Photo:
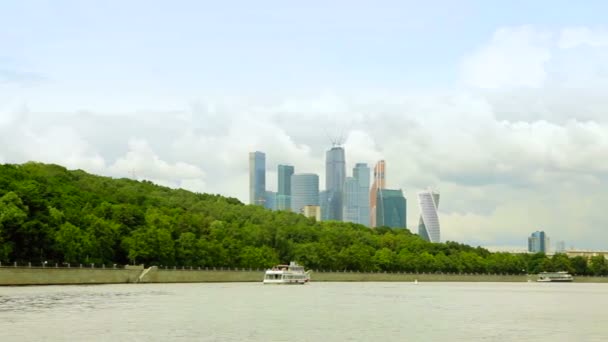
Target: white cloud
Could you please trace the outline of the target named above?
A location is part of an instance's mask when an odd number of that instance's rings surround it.
[[[551,59],[551,52],[549,48],[551,41],[551,34],[537,30],[529,26],[513,28],[504,28],[497,30],[489,43],[481,47],[465,58],[462,65],[462,76],[465,84],[476,87],[494,89],[506,87],[539,87],[543,85],[546,79],[545,64]]]
[[[587,45],[593,47],[608,46],[608,30],[604,29],[594,29],[587,27],[571,27],[569,28],[564,28],[561,32],[559,37],[558,46],[563,49],[577,48],[582,45]]]

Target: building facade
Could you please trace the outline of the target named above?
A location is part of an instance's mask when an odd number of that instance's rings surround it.
[[[293,174],[291,177],[291,210],[296,213],[303,213],[303,210],[306,205],[310,205],[319,206],[319,176],[315,174],[305,173],[300,174]]]
[[[325,221],[329,220],[329,211],[328,196],[328,192],[324,190],[325,191],[320,191],[319,196],[319,202],[321,210],[321,221]]]
[[[294,173],[294,166],[288,165],[278,165],[278,183],[277,200],[276,202],[277,206],[277,210],[291,210],[291,177]]]
[[[532,233],[530,237],[528,237],[528,252],[533,253],[549,253],[549,245],[550,243],[549,238],[544,231],[537,231]]]
[[[438,214],[438,208],[440,196],[438,192],[430,190],[426,191],[418,192],[418,200],[421,212],[419,220],[418,233],[420,237],[427,241],[436,243],[440,242],[440,224]]]
[[[370,227],[376,227],[377,225],[376,219],[377,207],[377,193],[379,189],[384,189],[386,185],[386,164],[384,160],[379,160],[374,168],[374,173],[373,182],[370,189],[369,200],[370,206],[369,204]]]
[[[338,146],[334,146],[330,150],[326,152],[326,187],[328,202],[328,219],[330,220],[343,221],[343,208],[344,186],[346,175],[345,152],[343,148]]]
[[[316,219],[316,221],[320,221],[321,219],[321,210],[320,206],[316,205],[305,205],[303,209],[303,214],[307,217]]]
[[[344,205],[343,220],[346,222],[358,223],[359,214],[358,209],[358,185],[356,179],[353,177],[346,177],[344,189]]]
[[[269,209],[272,210],[277,210],[277,193],[272,191],[266,191],[265,194],[265,198],[264,207]]]
[[[406,199],[403,195],[402,190],[380,189],[377,192],[376,228],[384,226],[394,228],[406,228],[407,216],[407,212]]]
[[[265,162],[265,153],[257,151],[249,153],[249,196],[250,204],[263,206],[266,201],[265,178],[266,171]]]
[[[344,221],[356,223],[369,226],[370,222],[370,211],[369,207],[370,203],[369,199],[370,189],[370,170],[366,163],[357,163],[353,170],[353,177],[347,177],[345,182],[344,195]]]

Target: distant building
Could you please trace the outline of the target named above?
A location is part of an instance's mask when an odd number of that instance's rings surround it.
[[[604,256],[604,258],[608,260],[608,251],[604,251],[582,250],[576,250],[570,249],[572,250],[566,250],[565,253],[568,257],[573,257],[580,256],[588,259],[594,256]]]
[[[328,216],[329,220],[343,221],[343,208],[344,186],[346,175],[345,152],[343,148],[338,146],[334,146],[330,150],[326,152],[326,188],[328,199]]]
[[[438,214],[438,209],[440,194],[435,191],[430,190],[426,191],[418,192],[418,200],[421,214],[419,220],[418,233],[420,237],[427,241],[436,243],[440,242],[440,224]]]
[[[369,213],[370,174],[370,170],[366,163],[357,163],[353,170],[353,177],[347,177],[345,182],[344,193],[344,221],[362,224],[368,226],[370,223]]]
[[[303,209],[303,214],[307,217],[316,219],[316,221],[320,221],[321,219],[321,210],[320,206],[316,205],[305,205]]]
[[[264,207],[265,207],[271,210],[277,210],[277,192],[267,191],[265,193],[265,198]]]
[[[266,171],[265,164],[265,153],[257,151],[255,152],[249,152],[249,186],[250,204],[259,205],[263,206],[266,201],[265,184],[265,175]]]
[[[393,228],[406,228],[406,214],[407,216],[406,207],[406,200],[401,190],[378,189],[377,193],[376,208],[376,221],[377,227],[385,226]]]
[[[566,246],[565,241],[561,240],[559,241],[557,241],[555,245],[555,253],[565,253],[566,251]]]
[[[325,221],[329,220],[329,209],[328,196],[328,192],[324,190],[319,193],[319,202],[321,210],[321,221]]]
[[[291,210],[296,213],[303,213],[304,206],[309,205],[319,205],[319,178],[317,174],[303,173],[301,174],[293,174],[291,177]]]
[[[277,210],[291,210],[291,177],[294,173],[294,167],[289,165],[278,165],[278,178],[277,205]]]
[[[549,253],[549,238],[544,231],[537,231],[532,233],[528,240],[528,251],[531,253]]]
[[[376,227],[377,225],[376,215],[377,211],[377,193],[379,189],[384,189],[386,185],[386,164],[384,160],[380,160],[374,167],[374,176],[372,185],[370,189],[369,201],[370,203],[369,209],[370,215],[370,227]]]

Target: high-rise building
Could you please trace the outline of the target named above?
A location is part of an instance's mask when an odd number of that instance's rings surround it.
[[[377,205],[377,193],[379,189],[384,189],[386,182],[386,164],[384,160],[380,160],[374,167],[374,177],[372,185],[370,191],[369,200],[370,204],[369,208],[370,212],[370,227],[376,227],[377,225],[376,219]]]
[[[549,238],[544,231],[537,231],[532,233],[528,240],[528,251],[531,253],[547,253],[549,250]]]
[[[421,212],[419,220],[418,233],[420,237],[427,241],[436,243],[440,242],[440,226],[437,209],[438,210],[440,195],[437,191],[427,190],[429,191],[423,191],[418,193],[418,200]]]
[[[344,195],[344,221],[357,223],[369,226],[370,222],[370,216],[369,207],[370,203],[369,199],[370,189],[370,170],[366,163],[357,163],[353,170],[353,177],[347,177],[345,182]]]
[[[338,146],[334,146],[330,150],[326,152],[326,189],[328,197],[328,216],[329,220],[333,220],[342,221],[343,217],[343,194],[346,175],[345,152],[343,148]]]
[[[291,177],[294,173],[294,167],[289,165],[278,165],[278,180],[277,203],[277,210],[291,210]]]
[[[321,221],[325,221],[329,220],[329,211],[328,196],[328,192],[325,190],[319,193],[319,202],[321,210]]]
[[[343,220],[346,222],[358,223],[359,214],[358,205],[358,187],[357,180],[353,177],[346,177],[344,189],[344,205]]]
[[[376,208],[376,221],[377,227],[384,226],[394,228],[406,228],[406,214],[407,216],[406,207],[406,200],[401,190],[378,189],[377,193]]]
[[[566,251],[566,246],[565,241],[561,240],[560,240],[556,242],[555,247],[555,253],[565,253]]]
[[[309,205],[319,205],[319,178],[317,174],[303,173],[301,174],[293,174],[291,177],[291,210],[296,213],[303,213],[304,206]]]
[[[266,191],[265,194],[265,198],[264,207],[265,207],[271,210],[277,210],[277,193],[272,191]]]
[[[257,151],[255,152],[249,152],[249,186],[250,204],[259,205],[264,205],[266,200],[265,181],[265,153]]]

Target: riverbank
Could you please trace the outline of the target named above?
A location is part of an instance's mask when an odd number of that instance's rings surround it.
[[[100,284],[135,283],[194,283],[217,282],[261,282],[264,270],[228,269],[160,269],[154,266],[147,268],[140,266],[127,266],[123,268],[37,267],[0,267],[0,286],[37,285]],[[431,274],[336,272],[313,271],[311,277],[313,282],[465,282],[524,282],[537,280],[535,275],[497,275],[475,274]],[[576,276],[574,282],[599,283],[608,283],[608,277],[590,277]]]

